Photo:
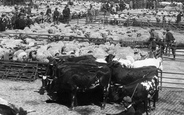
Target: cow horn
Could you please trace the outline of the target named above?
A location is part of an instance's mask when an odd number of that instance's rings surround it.
[[[36,112],[36,110],[27,110],[27,113]]]
[[[119,85],[121,86],[118,87],[122,89],[124,86]]]

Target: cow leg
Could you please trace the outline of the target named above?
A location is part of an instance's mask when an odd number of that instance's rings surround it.
[[[151,105],[151,101],[150,97],[148,101],[149,110],[150,112]]]
[[[144,107],[146,114],[147,115],[148,115],[148,104],[147,106],[148,102],[146,99],[144,102]]]
[[[159,90],[157,89],[155,92],[154,96],[153,97],[153,109],[157,108],[156,107],[156,103],[158,100],[158,94]]]
[[[108,84],[108,86],[103,89],[103,104],[102,102],[101,110],[105,109],[105,107],[107,99],[108,93],[109,95],[109,90],[110,84]]]
[[[69,109],[73,110],[75,106],[76,99],[77,89],[73,89],[75,90],[72,90],[71,97],[71,108]]]
[[[42,85],[39,91],[39,92],[42,96],[45,92],[47,85],[47,79],[42,79]]]

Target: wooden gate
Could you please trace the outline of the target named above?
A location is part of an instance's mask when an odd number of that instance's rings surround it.
[[[184,49],[177,49],[176,52],[176,58],[177,59],[173,60],[173,57],[164,56],[164,58],[163,56],[164,61],[163,63],[165,68],[163,72],[163,75],[160,81],[161,90],[163,88],[171,88],[180,89],[184,89],[184,76],[183,78],[184,74]]]

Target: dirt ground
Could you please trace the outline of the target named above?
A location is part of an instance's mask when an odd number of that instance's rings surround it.
[[[115,113],[119,113],[119,112],[124,109],[122,108],[117,105],[115,105],[107,104],[105,110],[100,110],[100,107],[92,105],[86,106],[82,106],[76,107],[75,111],[70,111],[68,107],[61,105],[53,103],[47,103],[44,101],[48,99],[47,95],[41,95],[37,92],[41,85],[41,81],[39,80],[35,80],[37,81],[29,83],[27,82],[20,82],[5,80],[0,80],[0,97],[1,97],[7,100],[11,103],[16,105],[18,107],[22,107],[26,110],[31,111],[29,110],[35,111],[28,114],[29,115],[105,115],[105,113],[111,113],[111,114]],[[184,99],[183,94],[184,96],[184,91],[182,90],[178,90],[172,89],[174,90],[163,88],[160,92],[159,98],[159,102],[157,104],[156,110],[152,111],[151,110],[151,115],[183,115],[184,113],[184,107],[183,109],[184,103]]]

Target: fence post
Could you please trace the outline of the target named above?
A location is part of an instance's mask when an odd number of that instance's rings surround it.
[[[79,23],[79,14],[77,17],[77,26]]]

